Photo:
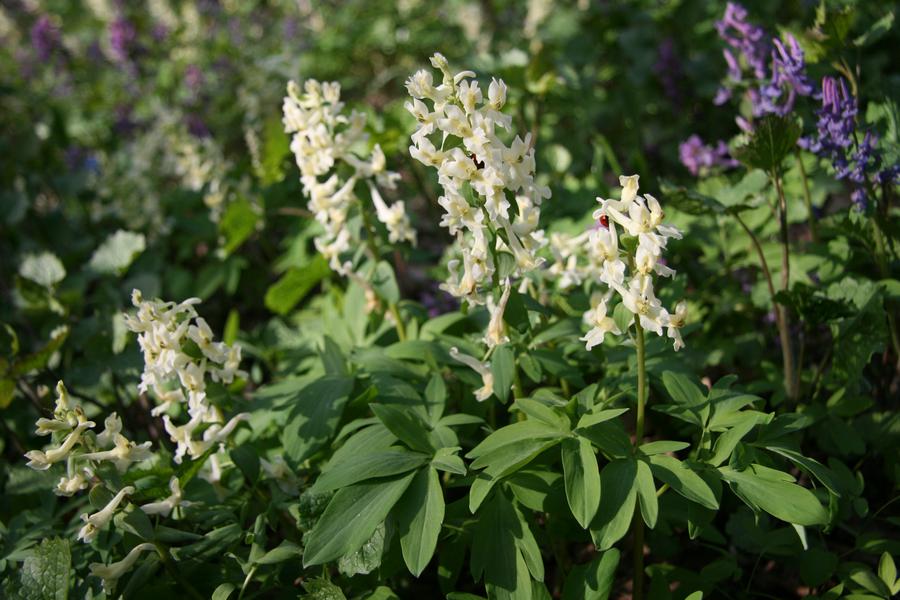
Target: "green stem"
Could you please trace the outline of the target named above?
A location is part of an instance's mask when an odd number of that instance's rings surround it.
[[[518,367],[515,363],[513,366],[513,394],[515,399],[523,398],[524,394]]]
[[[634,444],[635,449],[642,444],[644,436],[645,408],[646,396],[646,376],[644,331],[640,323],[639,317],[635,314],[635,318],[638,377],[636,419]],[[636,505],[632,522],[633,544],[633,591],[632,596],[633,600],[643,600],[644,574],[644,557],[643,553],[644,541],[644,523],[639,509]]]
[[[802,154],[798,148],[795,152],[796,159],[801,173],[804,195],[804,199],[808,215],[808,223],[812,240],[814,243],[818,243],[818,234],[812,203],[811,195],[809,187],[808,178],[802,158]]]
[[[366,241],[368,249],[373,256],[373,260],[377,262],[380,257],[380,252],[377,243],[377,233],[368,213],[362,205],[360,207],[363,223],[367,233]],[[406,331],[397,304],[392,302],[388,302],[388,310],[393,317],[399,341],[406,341]]]
[[[784,385],[787,398],[792,401],[798,398],[798,380],[795,374],[793,350],[790,335],[790,317],[786,306],[776,304],[776,309],[781,311],[781,324],[780,333],[783,357],[784,371]],[[785,196],[780,175],[776,173],[772,175],[778,197],[780,232],[780,241],[782,248],[782,267],[781,288],[785,291],[789,289],[790,281],[790,249]]]

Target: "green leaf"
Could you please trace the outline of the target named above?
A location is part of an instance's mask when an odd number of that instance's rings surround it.
[[[441,419],[446,405],[447,395],[447,387],[441,374],[435,372],[429,380],[425,390],[425,399],[428,406],[428,412],[432,423],[436,423]]]
[[[304,567],[332,561],[357,550],[371,537],[377,526],[383,522],[392,508],[409,486],[414,476],[414,472],[394,479],[364,482],[339,490],[334,496],[313,529],[307,534],[303,562]]]
[[[573,515],[580,525],[586,529],[596,513],[599,506],[601,491],[601,480],[596,458],[592,445],[586,438],[565,438],[561,445],[561,452],[567,500]]]
[[[602,491],[600,505],[595,518],[591,525],[591,534],[597,548],[602,551],[607,550],[624,537],[627,532],[634,513],[637,490],[636,480],[637,474],[637,460],[629,459],[616,459],[605,466],[601,474],[601,487]]]
[[[714,448],[714,453],[708,462],[713,466],[719,466],[729,458],[737,445],[757,424],[759,420],[757,413],[748,413],[742,417],[738,423],[717,438]]]
[[[795,450],[779,445],[768,444],[764,447],[771,451],[787,458],[795,464],[810,473],[835,495],[840,496],[840,486],[834,473],[827,467],[818,461],[814,459],[804,456]]]
[[[395,509],[398,521],[402,554],[408,569],[417,578],[429,563],[435,551],[444,517],[445,507],[442,490],[437,471],[433,468],[419,470]]]
[[[290,153],[290,138],[285,132],[281,119],[277,115],[273,115],[265,121],[262,134],[262,152],[259,176],[263,185],[270,185],[284,179],[284,170],[283,166],[284,160]]]
[[[420,453],[411,452],[400,448],[392,448],[385,450],[377,450],[370,453],[362,453],[336,463],[332,460],[328,465],[328,469],[320,475],[311,489],[312,493],[319,494],[345,487],[370,479],[402,474],[414,470],[428,462],[428,456]]]
[[[559,438],[563,433],[557,428],[536,420],[527,420],[508,425],[492,433],[466,455],[469,459],[476,459],[473,468],[481,468],[481,465],[486,464],[486,460],[478,461],[484,457],[502,450],[508,446],[517,444],[523,441],[534,440],[545,440]]]
[[[371,277],[371,283],[377,295],[388,303],[397,304],[400,300],[400,293],[393,269],[390,264],[385,261],[379,261]]]
[[[299,598],[305,600],[346,600],[346,597],[338,586],[325,579],[320,578],[303,582],[302,584],[307,593]]]
[[[465,464],[461,458],[456,453],[461,449],[458,447],[445,447],[438,450],[432,460],[431,465],[438,470],[461,475],[466,475],[467,471]]]
[[[223,249],[227,255],[235,250],[254,233],[260,217],[253,205],[245,198],[240,198],[228,204],[219,223],[219,231],[224,239]]]
[[[597,557],[587,564],[575,566],[570,573],[566,580],[562,600],[608,600],[614,582],[616,569],[620,560],[620,553],[618,549],[611,548]]]
[[[370,407],[377,418],[398,438],[414,450],[432,455],[436,449],[430,438],[427,423],[414,411],[408,407],[402,407],[391,405],[372,403]]]
[[[46,538],[28,554],[18,574],[18,589],[14,591],[23,600],[67,600],[69,591],[71,572],[71,554],[69,541],[58,538]]]
[[[64,279],[66,275],[66,271],[61,261],[56,255],[46,251],[38,254],[30,254],[25,257],[19,267],[19,275],[24,278],[40,285],[46,288],[50,288]]]
[[[299,464],[317,450],[334,434],[345,404],[353,387],[353,378],[326,376],[315,381],[301,390],[291,405],[292,409],[282,432],[282,441],[286,458],[295,466]]]
[[[338,562],[338,569],[340,573],[348,577],[369,574],[380,567],[385,550],[386,534],[387,529],[384,523],[379,523],[370,537],[357,549],[341,557]]]
[[[515,401],[515,405],[524,413],[530,417],[557,428],[565,432],[569,431],[570,425],[569,417],[559,409],[555,409],[541,402],[530,398],[521,398]]]
[[[509,345],[505,344],[495,348],[491,359],[491,371],[493,375],[493,387],[494,393],[501,402],[506,402],[513,386],[515,367],[515,356],[512,349]]]
[[[539,579],[543,579],[542,565],[532,564],[537,547],[529,528],[517,506],[502,493],[498,493],[479,510],[474,530],[470,565],[473,578],[479,579],[483,576],[489,597],[515,600],[531,598],[531,578],[534,574],[529,568],[539,569]]]
[[[617,409],[608,409],[596,410],[582,415],[577,424],[577,429],[586,429],[603,422],[611,420],[630,410],[627,408],[619,408]]]
[[[644,460],[637,460],[637,474],[636,481],[638,501],[643,520],[650,529],[654,528],[657,520],[658,512],[658,500],[652,472],[650,467]]]
[[[712,510],[717,510],[719,505],[714,492],[704,480],[686,465],[674,457],[660,454],[650,456],[648,460],[653,474],[656,478],[668,484],[676,492],[688,499]]]
[[[294,559],[299,559],[301,555],[301,548],[296,544],[288,540],[284,540],[275,548],[267,552],[254,562],[258,565],[270,565],[279,563]]]
[[[760,509],[786,522],[807,526],[824,524],[828,522],[828,513],[812,492],[800,486],[781,479],[776,479],[771,470],[765,470],[758,465],[752,465],[744,471],[736,471],[728,467],[720,467],[719,471],[738,496],[754,510]]]
[[[222,583],[215,589],[212,595],[212,600],[228,600],[237,587],[231,583]]]
[[[683,374],[671,371],[665,371],[662,377],[663,384],[671,398],[678,404],[686,406],[695,406],[704,404],[707,400],[707,395],[689,378]]]
[[[878,568],[878,576],[890,590],[891,596],[900,592],[900,581],[897,577],[897,570],[893,558],[888,552],[884,552],[880,558]]]
[[[280,279],[267,290],[264,299],[265,306],[271,311],[277,314],[284,315],[288,313],[323,279],[331,273],[327,261],[320,255],[318,255],[307,264],[302,267],[292,267],[285,272]]]
[[[755,121],[753,131],[747,144],[736,149],[733,153],[735,158],[749,167],[761,169],[767,172],[775,172],[780,170],[782,161],[794,151],[798,139],[801,133],[800,125],[793,118],[774,115],[767,115]]]
[[[663,454],[671,452],[676,452],[688,448],[691,444],[684,442],[660,440],[642,444],[639,447],[640,452],[647,456],[658,454]]]
[[[888,12],[869,27],[864,33],[853,40],[853,44],[858,47],[861,47],[872,44],[880,39],[892,29],[895,17],[893,12]]]
[[[146,249],[145,235],[119,229],[106,239],[95,251],[90,259],[89,266],[95,272],[107,274],[120,275],[125,272],[137,256]]]

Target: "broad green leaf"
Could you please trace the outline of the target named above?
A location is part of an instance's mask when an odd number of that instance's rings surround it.
[[[717,510],[719,505],[714,492],[703,479],[682,462],[675,458],[661,454],[650,456],[648,460],[653,474],[656,478],[668,484],[675,491],[686,498],[712,510]]]
[[[445,447],[438,450],[431,461],[431,465],[438,470],[461,475],[466,475],[467,471],[464,461],[456,454],[460,449],[459,447]]]
[[[236,587],[233,583],[222,583],[216,588],[211,596],[212,600],[228,600],[231,596],[234,591],[235,591]]]
[[[900,581],[897,577],[897,571],[896,566],[892,557],[888,552],[884,552],[880,558],[878,568],[878,576],[889,589],[891,594],[894,595],[900,592]]]
[[[314,494],[322,493],[345,487],[370,479],[402,474],[418,468],[428,461],[428,456],[420,453],[411,452],[400,448],[392,448],[385,450],[377,450],[370,453],[361,453],[337,463],[333,461],[329,462],[329,469],[320,475],[311,489]]]
[[[262,565],[267,565],[276,564],[290,560],[299,559],[302,552],[300,547],[294,543],[288,540],[284,540],[277,547],[270,550],[255,561],[255,564]]]
[[[304,589],[307,593],[299,597],[303,600],[346,600],[346,597],[338,586],[323,578],[307,580],[302,583]]]
[[[335,560],[360,548],[371,536],[406,490],[414,477],[414,472],[400,477],[386,480],[368,481],[339,490],[334,496],[313,529],[307,535],[303,561],[304,567],[320,564]]]
[[[384,523],[379,523],[370,537],[357,549],[342,556],[338,561],[338,572],[348,577],[370,574],[381,566],[383,556],[385,552],[385,548],[387,529]]]
[[[754,413],[750,413],[745,416],[735,425],[727,431],[719,436],[715,443],[713,455],[708,462],[713,466],[719,466],[729,458],[737,445],[758,423],[758,416]]]
[[[570,421],[567,415],[539,401],[529,398],[521,398],[515,401],[515,405],[524,413],[530,417],[567,432],[570,427]]]
[[[771,451],[787,458],[795,464],[810,473],[835,495],[840,496],[841,494],[839,490],[840,486],[833,472],[827,467],[818,461],[814,459],[804,456],[795,450],[779,445],[775,445],[769,444],[764,447]]]
[[[307,264],[302,267],[292,267],[282,275],[278,281],[267,289],[264,299],[264,304],[269,310],[277,314],[285,315],[291,311],[312,289],[317,284],[331,273],[328,263],[321,255],[318,255]]]
[[[754,121],[753,131],[747,144],[736,149],[733,153],[735,158],[749,167],[761,169],[769,173],[781,170],[781,164],[786,157],[793,152],[797,141],[801,133],[801,127],[793,117],[782,117],[775,115],[768,115]]]
[[[627,433],[625,432],[621,422],[617,421],[605,421],[586,428],[578,427],[574,433],[586,438],[596,445],[601,451],[610,456],[619,458],[633,455],[633,448]]]
[[[493,387],[494,393],[501,402],[506,402],[513,386],[515,366],[515,356],[512,349],[509,345],[504,344],[495,348],[491,357],[491,370],[493,377]]]
[[[562,600],[608,600],[615,578],[615,572],[620,559],[619,549],[611,548],[587,564],[575,566],[570,573],[566,580]]]
[[[476,580],[483,577],[490,598],[501,598],[515,600],[531,598],[531,579],[533,575],[529,568],[539,569],[539,579],[543,579],[542,565],[530,564],[535,562],[535,551],[539,562],[540,555],[533,537],[520,511],[503,493],[497,493],[479,510],[474,530],[470,565],[472,574]]]
[[[596,513],[599,505],[601,492],[601,483],[600,474],[593,448],[590,442],[584,438],[565,438],[561,445],[561,452],[566,494],[569,506],[574,517],[583,528],[587,528]]]
[[[665,371],[662,377],[663,384],[671,398],[678,404],[686,406],[695,406],[705,404],[708,398],[693,381],[685,375],[671,371]]]
[[[398,438],[414,450],[432,455],[436,448],[430,437],[427,424],[412,408],[392,405],[374,403],[369,406],[377,418]]]
[[[562,433],[559,429],[536,420],[527,420],[508,425],[493,432],[466,455],[469,459],[478,459],[484,456],[495,452],[506,446],[526,440],[551,439],[560,437]],[[472,468],[481,468],[474,464]]]
[[[588,428],[600,423],[611,420],[630,410],[627,408],[619,408],[617,409],[604,409],[598,410],[584,414],[579,420],[577,424],[577,428],[582,429]]]
[[[561,441],[561,436],[550,439],[522,439],[501,448],[491,453],[480,457],[472,464],[472,468],[486,467],[483,473],[479,474],[473,483],[470,491],[469,500],[470,511],[474,513],[488,494],[495,483],[502,478],[512,474],[526,465],[539,455]]]
[[[591,534],[597,548],[602,551],[608,550],[627,533],[635,508],[637,489],[637,461],[631,458],[615,460],[606,465],[601,473],[601,487],[602,491],[600,505],[594,520],[591,525]]]
[[[660,440],[642,444],[639,447],[640,452],[648,456],[658,454],[663,454],[671,452],[676,452],[688,448],[691,444],[684,442]]]
[[[18,587],[14,589],[15,597],[24,600],[66,600],[68,597],[71,573],[71,557],[70,542],[64,539],[56,538],[47,538],[31,550],[18,573]]]
[[[648,464],[642,460],[637,460],[637,474],[636,481],[638,501],[643,520],[651,530],[654,528],[657,520],[658,512],[658,500],[652,472]]]
[[[407,567],[414,576],[418,577],[429,563],[435,551],[444,517],[445,507],[444,498],[437,471],[433,468],[425,468],[417,472],[410,485],[396,506],[395,511],[398,521],[402,554]]]
[[[802,487],[784,480],[771,478],[772,474],[756,465],[752,465],[744,471],[737,471],[727,467],[719,467],[722,478],[728,481],[735,493],[754,510],[760,509],[786,522],[807,526],[820,525],[828,522],[828,513],[813,493]]]
[[[377,295],[388,303],[397,304],[400,300],[400,294],[399,289],[392,266],[385,261],[379,261],[376,266],[370,280]]]
[[[334,433],[353,386],[353,378],[328,376],[319,379],[302,389],[292,404],[292,409],[282,432],[282,440],[286,457],[295,465],[299,464],[322,446]]]
[[[437,423],[442,417],[445,407],[447,399],[447,389],[442,375],[438,373],[434,373],[430,379],[425,390],[425,399],[428,407],[428,411],[432,424]]]
[[[146,247],[145,238],[143,234],[122,230],[118,230],[107,238],[94,252],[89,263],[91,269],[99,273],[119,275],[125,272],[137,256],[143,252]]]

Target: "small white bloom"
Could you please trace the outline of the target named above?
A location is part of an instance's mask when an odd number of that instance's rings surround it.
[[[594,304],[593,308],[584,314],[584,320],[592,329],[580,340],[586,342],[586,348],[589,352],[593,347],[603,343],[606,333],[621,334],[622,332],[612,318],[607,315],[607,298],[602,298]]]
[[[126,496],[132,494],[136,490],[131,486],[127,486],[119,491],[109,502],[103,509],[91,515],[84,513],[81,517],[85,524],[79,532],[78,539],[82,540],[86,543],[90,543],[96,536],[99,531],[106,527],[120,504]]]
[[[83,433],[86,429],[94,427],[96,424],[90,421],[86,421],[78,424],[73,431],[69,433],[60,446],[46,451],[33,450],[26,453],[24,456],[30,460],[26,465],[35,470],[47,470],[53,464],[65,459],[79,441]]]
[[[493,298],[489,296],[488,304],[491,317],[489,323],[488,329],[484,337],[484,341],[490,349],[501,344],[507,343],[509,339],[504,332],[504,328],[503,318],[505,310],[511,291],[511,282],[507,278],[504,283],[503,290],[499,301],[494,307],[493,302]]]
[[[155,549],[154,544],[147,542],[135,546],[126,556],[123,560],[106,565],[99,563],[93,563],[88,566],[92,575],[103,579],[103,587],[106,594],[111,596],[114,593],[117,582],[124,574],[131,570],[141,554],[146,551]]]
[[[179,479],[174,476],[170,479],[169,486],[171,494],[163,500],[156,502],[145,504],[139,508],[148,515],[157,515],[168,516],[177,506],[188,506],[192,503],[183,500]]]
[[[482,387],[475,391],[475,399],[481,402],[492,396],[494,383],[493,376],[489,363],[484,363],[471,356],[462,353],[455,347],[450,348],[450,356],[456,360],[475,370],[482,378]]]

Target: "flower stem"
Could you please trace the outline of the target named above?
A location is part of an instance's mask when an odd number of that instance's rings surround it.
[[[781,310],[781,324],[780,333],[783,357],[784,373],[784,384],[786,396],[790,400],[796,400],[798,393],[798,381],[795,375],[794,360],[789,328],[790,324],[790,317],[786,306],[776,304],[776,310]],[[788,231],[786,201],[780,174],[774,173],[773,179],[778,197],[778,202],[780,230],[780,241],[782,248],[782,263],[781,284],[782,290],[787,291],[790,285],[790,248]]]
[[[813,213],[813,209],[807,174],[803,162],[801,153],[798,148],[795,152],[796,159],[800,170],[804,194],[804,199],[808,215],[808,223],[812,240],[814,243],[818,243],[818,234],[815,216]]]
[[[639,317],[635,314],[635,318],[638,376],[636,421],[634,443],[635,449],[642,444],[644,435],[645,408],[646,396],[646,376],[644,331],[640,323]],[[632,522],[633,548],[633,581],[632,596],[633,600],[643,600],[644,568],[644,558],[643,554],[644,540],[644,524],[639,507],[635,505],[635,510]]]

